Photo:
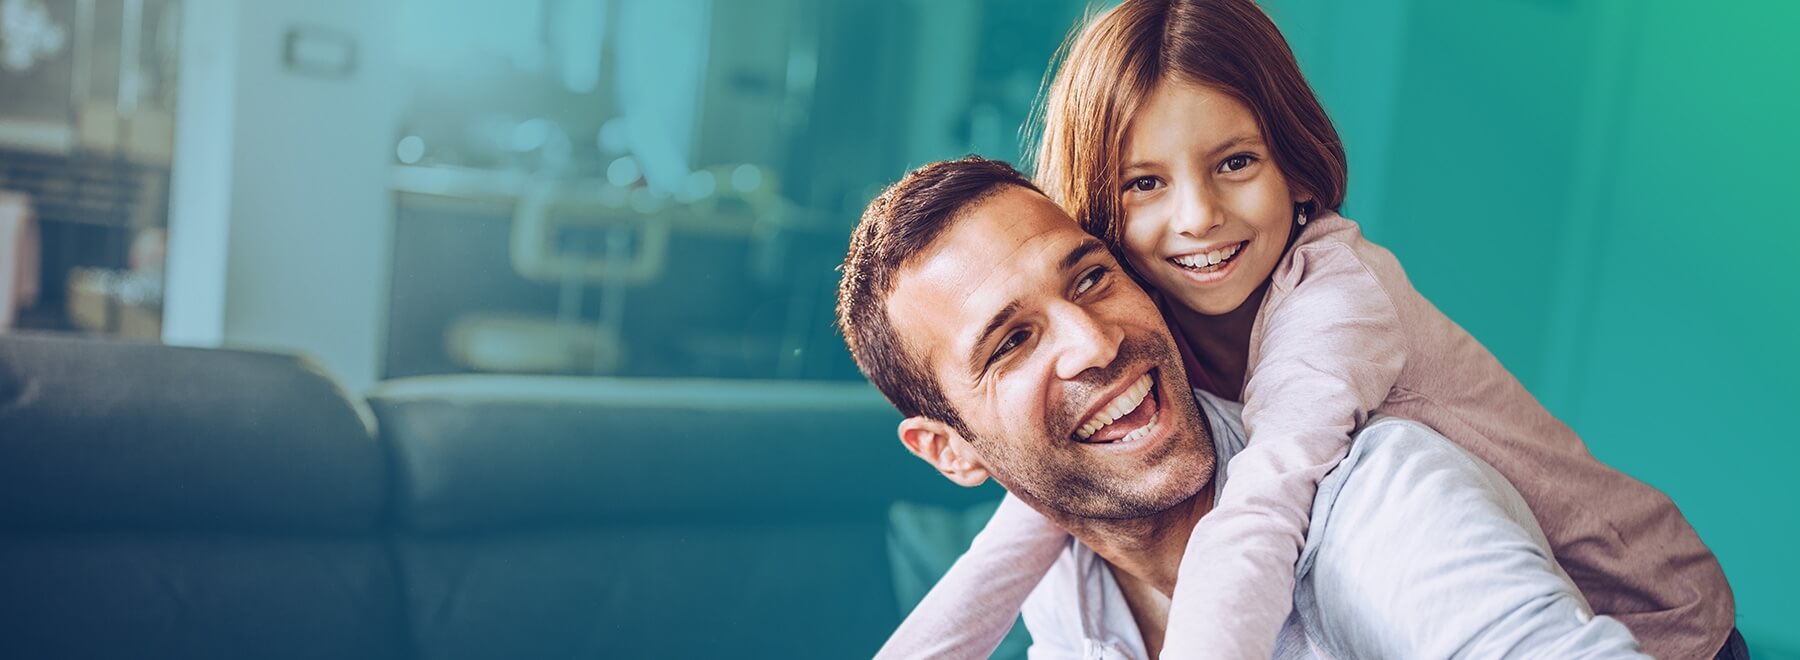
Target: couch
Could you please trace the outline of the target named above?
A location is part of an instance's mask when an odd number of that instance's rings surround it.
[[[364,398],[348,392],[306,359],[280,354],[160,346],[45,335],[0,336],[0,658],[606,658],[869,657],[900,618],[888,545],[890,508],[900,501],[955,508],[998,497],[995,490],[956,488],[904,453],[892,434],[899,415],[865,384],[486,376],[427,377],[384,382]]]

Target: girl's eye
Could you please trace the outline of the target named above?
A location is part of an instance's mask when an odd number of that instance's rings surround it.
[[[1134,179],[1127,183],[1126,187],[1127,191],[1138,192],[1149,192],[1157,189],[1160,185],[1160,181],[1152,177],[1145,176]]]
[[[1078,282],[1076,289],[1077,294],[1084,293],[1101,283],[1110,271],[1110,269],[1104,266],[1097,266],[1084,274]]]
[[[1236,172],[1248,167],[1254,162],[1254,157],[1248,154],[1238,154],[1228,158],[1220,165],[1220,171],[1227,173]]]

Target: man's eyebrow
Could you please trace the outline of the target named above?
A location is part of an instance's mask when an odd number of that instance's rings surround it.
[[[1097,251],[1104,251],[1106,247],[1097,239],[1089,236],[1063,257],[1059,263],[1059,271],[1067,271],[1072,269]]]
[[[979,374],[987,364],[987,356],[984,350],[992,335],[1010,322],[1022,306],[1016,301],[1012,301],[996,313],[987,323],[972,346],[967,357],[968,373]],[[1065,272],[1071,270],[1097,252],[1105,251],[1105,245],[1089,235],[1058,262],[1058,272]]]
[[[971,348],[968,357],[968,369],[971,374],[979,374],[987,364],[985,352],[982,348],[987,345],[992,334],[1011,321],[1012,317],[1016,315],[1020,308],[1020,304],[1016,301],[1011,301],[991,318],[980,334]]]

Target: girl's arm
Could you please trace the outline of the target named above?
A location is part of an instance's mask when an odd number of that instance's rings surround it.
[[[1252,350],[1251,377],[1245,389],[1244,420],[1249,444],[1225,467],[1229,477],[1213,509],[1195,527],[1185,552],[1171,603],[1163,658],[1262,658],[1271,656],[1278,632],[1292,609],[1295,564],[1304,541],[1318,482],[1346,455],[1351,430],[1363,423],[1394,387],[1408,352],[1395,307],[1380,283],[1347,245],[1334,241],[1295,246],[1292,265],[1278,272],[1262,317],[1262,340]]]
[[[984,529],[974,539],[969,550],[961,556],[912,611],[876,655],[877,660],[927,658],[972,659],[989,657],[1012,627],[1025,600],[1068,545],[1068,534],[1009,493]]]

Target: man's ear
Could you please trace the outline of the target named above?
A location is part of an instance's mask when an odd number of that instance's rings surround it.
[[[940,421],[925,417],[915,416],[903,420],[898,427],[898,433],[901,441],[912,453],[931,465],[953,482],[966,487],[973,487],[984,483],[990,475],[986,467],[972,446],[955,429]]]

